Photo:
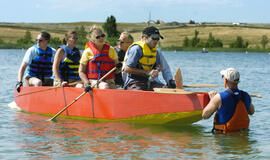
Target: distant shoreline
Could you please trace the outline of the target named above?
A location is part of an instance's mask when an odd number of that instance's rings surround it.
[[[173,22],[168,23],[152,24],[149,25],[153,25],[160,29],[161,34],[165,37],[161,42],[161,49],[165,50],[178,51],[199,51],[205,48],[210,52],[267,52],[267,54],[270,50],[270,24],[262,23],[223,23],[207,22],[191,24],[187,23]],[[52,37],[59,37],[61,40],[66,32],[66,31],[73,30],[77,27],[84,26],[87,32],[93,24],[100,26],[104,24],[100,22],[85,22],[63,23],[6,23],[0,22],[0,49],[19,49],[23,46],[16,46],[15,44],[17,40],[23,37],[26,31],[31,31],[33,41],[35,41],[35,37],[40,31],[45,30],[51,33]],[[133,36],[135,40],[139,40],[141,36],[141,31],[148,25],[145,23],[117,23],[117,28],[119,32],[125,31],[129,31]],[[202,43],[195,47],[184,47],[183,43],[186,36],[190,41],[194,36],[194,32],[196,29],[199,32],[198,37]],[[213,37],[222,41],[223,45],[223,48],[208,48],[203,46],[207,41],[211,32]],[[241,36],[244,42],[248,42],[248,48],[230,48],[230,44],[234,42],[237,36]],[[269,42],[264,50],[261,44],[261,40],[263,35],[268,36]]]

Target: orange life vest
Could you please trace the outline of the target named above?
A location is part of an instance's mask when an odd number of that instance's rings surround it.
[[[87,78],[90,79],[99,79],[103,76],[113,68],[115,67],[115,63],[114,60],[109,57],[109,55],[110,45],[106,44],[105,43],[101,51],[97,49],[94,43],[93,42],[89,42],[88,41],[87,46],[92,52],[94,56],[88,63],[87,66]],[[106,79],[113,79],[114,77],[114,73],[112,73],[105,78]]]
[[[224,124],[217,124],[216,117],[214,119],[214,127],[213,129],[218,133],[224,133],[239,131],[244,129],[248,129],[249,125],[249,118],[247,110],[243,101],[241,99],[237,104],[235,111],[232,117],[229,121]]]

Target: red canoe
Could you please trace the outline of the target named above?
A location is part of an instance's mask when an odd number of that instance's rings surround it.
[[[178,125],[189,124],[201,120],[201,112],[204,106],[210,101],[207,93],[188,93],[184,94],[166,93],[160,93],[149,91],[133,91],[113,89],[107,89],[103,90],[99,89],[94,89],[92,93],[88,93],[80,98],[65,111],[60,116],[69,116],[70,118],[91,119],[100,120],[121,121],[125,121],[149,124],[157,124]],[[70,103],[83,92],[84,89],[68,87],[60,87],[56,88],[50,87],[23,87],[20,93],[15,92],[15,101],[17,106],[24,111],[49,115],[51,116],[55,114],[64,107]]]

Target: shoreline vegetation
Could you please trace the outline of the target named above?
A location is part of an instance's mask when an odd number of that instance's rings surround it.
[[[202,51],[203,48],[210,52],[263,52],[270,53],[270,45],[268,37],[270,37],[270,24],[266,24],[232,23],[196,23],[192,21],[188,23],[171,22],[167,23],[162,22],[156,23],[116,23],[115,19],[115,26],[117,26],[117,33],[124,31],[129,31],[134,36],[135,40],[139,40],[142,30],[148,25],[153,25],[160,29],[161,34],[165,37],[160,43],[159,47],[163,50],[174,51]],[[45,30],[52,34],[53,38],[51,42],[52,46],[56,47],[60,45],[65,33],[70,30],[75,30],[83,35],[83,38],[79,49],[83,49],[83,45],[84,41],[87,41],[86,36],[89,29],[93,24],[104,27],[107,22],[108,24],[108,18],[106,22],[103,23],[99,22],[87,22],[65,23],[0,23],[0,49],[18,49],[27,48],[34,44],[36,35],[41,31]],[[107,40],[113,45],[117,42],[117,36],[113,37],[109,37]]]

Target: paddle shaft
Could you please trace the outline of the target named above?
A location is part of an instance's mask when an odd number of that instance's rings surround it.
[[[62,113],[69,107],[73,104],[80,98],[88,92],[86,92],[85,91],[77,97],[69,104],[62,109],[58,112],[57,111],[57,115],[56,113],[52,118],[48,119],[48,121],[52,121],[56,118]],[[116,67],[114,67],[95,83],[92,87],[96,86],[98,83],[104,79],[114,71],[116,70]]]
[[[55,86],[57,87],[52,87],[45,89],[31,92],[23,93],[16,96],[17,97],[18,97],[30,94],[39,93],[37,92],[42,92],[54,89],[60,88],[62,86]]]
[[[70,106],[75,103],[78,99],[87,93],[88,92],[84,92],[81,94],[72,101],[72,102],[62,109],[56,114],[51,118],[47,121],[52,121],[57,117],[63,112]]]

